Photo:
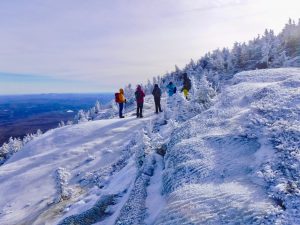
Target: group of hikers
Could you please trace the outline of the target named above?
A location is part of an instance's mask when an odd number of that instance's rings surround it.
[[[143,107],[145,94],[143,90],[142,89],[141,85],[138,85],[135,92],[135,99],[137,103],[137,109],[136,114],[137,118],[143,118]],[[162,111],[161,104],[161,97],[162,93],[161,89],[158,84],[155,84],[153,89],[152,94],[154,98],[155,108],[155,113],[157,114]],[[117,104],[118,102],[119,108],[119,116],[120,118],[124,118],[123,113],[124,105],[127,101],[124,94],[124,90],[120,88],[119,93],[115,93],[115,100]],[[188,95],[191,88],[191,81],[188,77],[187,72],[182,75],[183,82],[183,86],[181,90],[183,93],[186,99],[188,99]],[[168,95],[173,96],[177,91],[177,89],[173,82],[168,82],[170,83],[166,86]]]

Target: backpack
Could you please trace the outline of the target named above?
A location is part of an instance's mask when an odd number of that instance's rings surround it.
[[[177,88],[175,86],[173,90],[174,94],[175,94],[177,90]]]
[[[116,103],[120,103],[121,102],[120,99],[120,93],[115,93],[115,101]]]

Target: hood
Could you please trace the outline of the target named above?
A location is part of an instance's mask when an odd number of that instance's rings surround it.
[[[124,90],[122,88],[118,91],[122,94],[124,94]]]

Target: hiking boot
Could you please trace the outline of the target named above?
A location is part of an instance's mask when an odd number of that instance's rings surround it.
[[[124,116],[120,116],[120,118],[126,118]]]

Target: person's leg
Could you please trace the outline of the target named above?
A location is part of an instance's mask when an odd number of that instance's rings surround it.
[[[143,108],[143,103],[140,103],[140,116],[142,119],[143,116],[143,112],[142,114]]]
[[[138,118],[140,114],[139,113],[139,104],[137,102],[137,106],[136,115]]]
[[[161,105],[160,101],[161,101],[160,97],[158,100],[158,106],[159,112],[162,112]]]
[[[139,102],[137,106],[138,112],[138,117],[141,117],[141,109],[140,104]]]
[[[155,106],[155,112],[158,113],[158,99],[156,98],[154,98]]]
[[[119,117],[122,118],[123,117],[122,113],[123,109],[123,103],[119,103]]]

